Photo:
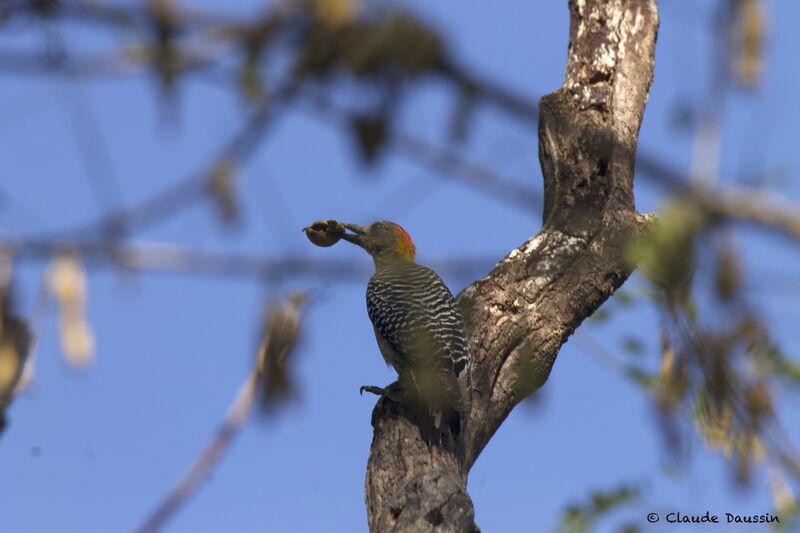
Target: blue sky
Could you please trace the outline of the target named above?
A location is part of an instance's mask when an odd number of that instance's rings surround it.
[[[364,476],[371,437],[370,415],[375,399],[357,395],[360,384],[386,384],[394,378],[378,353],[364,305],[365,281],[336,283],[304,278],[269,287],[257,281],[95,270],[90,271],[88,311],[97,346],[96,363],[84,372],[71,371],[62,363],[56,316],[50,314],[42,331],[34,386],[10,408],[11,425],[0,442],[0,509],[4,530],[15,533],[133,531],[190,464],[216,427],[251,364],[264,307],[272,294],[312,287],[320,295],[309,310],[297,371],[302,398],[273,419],[250,422],[212,477],[165,530],[172,532],[267,531],[366,531]],[[368,268],[369,257],[345,244],[326,249],[312,247],[298,230],[312,221],[328,217],[362,224],[385,217],[401,223],[415,238],[421,263],[458,255],[499,259],[538,229],[541,214],[502,203],[390,154],[375,169],[364,169],[343,133],[301,112],[283,115],[238,176],[243,223],[237,230],[220,226],[211,206],[202,203],[136,235],[136,239],[268,256],[297,255],[318,259],[360,258]],[[665,476],[664,452],[650,403],[631,382],[586,355],[572,340],[563,348],[537,408],[521,405],[500,429],[471,471],[469,485],[479,525],[487,532],[545,531],[555,526],[565,503],[579,500],[590,491],[629,482],[645,488],[645,505],[624,516],[646,529],[645,511],[764,513],[773,508],[765,477],[760,474],[749,491],[734,490],[725,463],[695,440],[690,465],[684,472]],[[18,77],[3,73],[0,84],[0,188],[11,200],[0,205],[0,235],[4,238],[46,234],[95,218],[104,206],[95,196],[71,117],[78,108],[93,114],[110,159],[104,173],[110,174],[125,204],[133,204],[207,164],[245,117],[239,101],[231,92],[194,80],[180,85],[176,123],[165,120],[154,83],[146,76],[73,83],[50,77]],[[465,2],[404,2],[441,29],[465,64],[534,98],[560,86],[565,66],[568,18],[565,2]],[[784,176],[779,192],[800,202],[800,152],[795,148],[800,134],[800,38],[792,25],[800,13],[797,2],[773,1],[765,80],[759,92],[733,92],[725,104],[721,174],[727,183],[761,173]],[[673,124],[677,104],[698,105],[707,85],[710,1],[662,1],[655,79],[642,128],[639,148],[688,169],[691,138]],[[490,112],[478,113],[468,155],[522,182],[541,187],[534,130]],[[757,288],[768,271],[798,280],[798,249],[761,231],[742,230],[736,236]],[[404,104],[403,127],[429,139],[442,139],[451,108],[450,94],[436,84],[425,84]],[[800,285],[796,280],[755,295],[755,303],[789,353],[800,353],[800,342],[794,334]],[[656,312],[643,301],[590,332],[611,350],[619,350],[620,339],[633,330],[655,346],[658,325]],[[29,314],[44,265],[30,262],[16,270],[20,308]],[[660,189],[640,176],[636,184],[637,207],[644,211],[655,211],[663,201]],[[86,49],[110,49],[117,41],[73,27],[64,34]],[[800,442],[797,392],[780,393],[785,425]],[[0,30],[0,46],[41,45],[42,35]],[[230,9],[249,14],[259,4],[237,0]],[[456,293],[473,280],[448,277],[446,281]],[[637,275],[628,282],[632,291],[644,285]],[[649,367],[658,367],[651,350]]]

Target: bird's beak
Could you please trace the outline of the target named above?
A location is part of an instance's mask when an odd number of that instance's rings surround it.
[[[353,224],[344,224],[345,228],[350,231],[341,236],[344,239],[363,248],[364,247],[363,236],[367,233],[363,227]]]

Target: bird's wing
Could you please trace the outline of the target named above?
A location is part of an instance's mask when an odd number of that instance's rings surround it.
[[[462,318],[451,293],[439,276],[434,272],[420,265],[411,264],[377,273],[369,282],[367,293],[368,313],[378,335],[396,353],[392,355],[396,360],[389,361],[403,378],[410,379],[431,408],[446,403],[461,412],[463,403],[459,379],[467,370],[469,352]]]

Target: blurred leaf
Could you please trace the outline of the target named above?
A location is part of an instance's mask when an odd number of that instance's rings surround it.
[[[210,179],[208,183],[208,192],[212,198],[218,214],[221,220],[227,224],[236,224],[239,220],[239,212],[238,203],[235,194],[235,180],[237,168],[234,161],[230,160],[223,160],[218,163],[211,172]]]
[[[659,373],[660,378],[663,380],[668,379],[673,370],[675,361],[675,352],[673,347],[666,337],[666,336],[662,331],[662,358]]]
[[[406,13],[397,13],[389,18],[388,22],[384,27],[384,46],[386,56],[393,59],[404,67],[405,72],[412,76],[432,68],[438,64],[443,53],[443,44],[437,32],[428,27],[416,18]]]
[[[0,418],[6,407],[10,404],[19,388],[20,382],[24,369],[30,343],[30,334],[24,321],[8,314],[8,310],[4,310],[1,318],[0,333]]]
[[[632,366],[628,366],[626,369],[626,375],[642,388],[647,389],[652,389],[657,382],[657,378],[654,376],[639,368]]]
[[[627,251],[628,261],[633,265],[638,265],[645,276],[654,284],[671,291],[685,290],[692,278],[694,267],[694,240],[698,234],[708,223],[705,214],[691,202],[683,200],[675,200],[668,204],[660,215],[656,227],[649,235],[630,244]]]
[[[635,298],[634,294],[630,291],[620,288],[613,295],[614,301],[618,303],[622,307],[627,307],[631,305],[635,302]]]
[[[643,342],[640,338],[632,336],[628,336],[623,339],[623,349],[627,352],[632,355],[642,355],[645,351],[645,346]]]
[[[774,411],[771,395],[767,383],[763,380],[744,390],[744,406],[749,416],[754,420],[759,420],[772,415]]]
[[[787,358],[781,354],[778,353],[773,356],[773,360],[775,367],[775,373],[790,380],[799,385],[800,385],[800,364],[797,363]]]
[[[717,257],[717,268],[715,278],[715,284],[716,294],[719,299],[724,302],[732,300],[738,293],[741,287],[741,277],[740,266],[733,252],[730,248],[726,247],[718,252]]]
[[[254,103],[261,100],[266,92],[264,78],[262,72],[262,62],[271,44],[277,35],[280,28],[280,17],[268,16],[261,20],[257,20],[254,24],[236,30],[235,35],[242,50],[242,61],[238,73],[238,85],[246,103]]]
[[[84,368],[93,362],[94,348],[94,340],[92,332],[87,320],[86,308],[87,290],[85,269],[76,253],[64,252],[56,256],[49,266],[47,276],[49,289],[58,301],[59,307],[59,325],[62,348],[67,364],[72,367]]]
[[[9,255],[0,250],[0,434],[6,425],[5,418],[5,411],[19,389],[20,382],[25,366],[31,339],[27,324],[13,314],[10,290],[11,260]]]
[[[561,533],[584,533],[589,531],[589,524],[587,519],[578,507],[568,507],[564,512],[557,530]]]
[[[85,367],[90,365],[93,360],[94,346],[94,340],[93,335],[87,323],[83,320],[66,320],[61,322],[61,329],[62,345],[69,365],[75,367]]]
[[[689,379],[686,362],[683,357],[679,357],[665,332],[662,332],[662,358],[658,378],[658,385],[656,388],[657,395],[656,399],[659,407],[665,411],[673,409],[685,396],[689,388]]]
[[[746,88],[754,88],[758,86],[763,76],[765,62],[765,45],[767,30],[767,21],[766,6],[763,0],[734,0],[732,4],[734,9],[731,28],[732,68],[740,85]]]
[[[181,60],[180,53],[175,43],[175,38],[181,24],[177,11],[172,0],[148,0],[148,6],[154,41],[152,52],[152,61],[163,90],[166,94],[174,88],[176,79],[181,67]]]
[[[363,162],[367,164],[374,164],[387,142],[387,136],[388,132],[385,119],[378,117],[363,115],[357,115],[352,118],[351,123],[352,130],[354,134],[359,154]]]
[[[735,437],[732,431],[733,425],[733,411],[727,406],[716,407],[711,403],[703,390],[699,390],[694,404],[694,422],[696,430],[704,439],[711,449],[722,451],[727,458],[732,457]]]
[[[590,323],[597,324],[607,321],[611,316],[610,311],[604,306],[597,309],[588,319]]]
[[[296,387],[292,374],[292,358],[299,340],[302,321],[301,310],[308,297],[307,293],[294,293],[280,304],[274,301],[270,304],[267,312],[257,360],[257,376],[260,393],[260,406],[262,414],[267,414],[296,395]]]
[[[623,485],[617,488],[606,490],[598,490],[591,493],[585,502],[578,504],[571,504],[565,509],[557,529],[561,533],[581,533],[590,531],[596,522],[614,510],[638,500],[641,491],[635,487]]]
[[[61,304],[70,305],[85,298],[86,290],[86,285],[85,274],[82,266],[77,256],[71,253],[61,253],[54,259],[50,265],[49,274],[49,286],[51,291]]]
[[[358,0],[313,0],[313,14],[325,24],[331,27],[339,27],[352,21],[358,17],[362,9],[362,2]]]
[[[791,527],[791,523],[800,521],[800,506],[788,482],[784,473],[778,469],[772,469],[768,479],[771,494],[776,511],[781,520],[780,525],[775,529],[787,529]]]
[[[340,21],[333,26],[323,21],[310,24],[303,36],[303,40],[293,70],[296,77],[310,76],[323,77],[346,71],[360,79],[367,79],[384,83],[395,83],[399,77],[413,77],[437,67],[441,62],[444,47],[438,34],[408,13],[396,12],[374,20]]]

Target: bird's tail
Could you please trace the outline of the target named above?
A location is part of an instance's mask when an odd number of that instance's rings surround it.
[[[434,428],[440,432],[449,432],[453,437],[457,437],[461,431],[461,415],[458,410],[451,407],[448,407],[443,409],[432,411],[430,413],[433,420]]]
[[[451,436],[455,437],[459,435],[462,429],[462,414],[464,410],[464,403],[459,384],[455,376],[442,370],[424,371],[417,369],[409,373],[419,408],[422,412],[426,412],[430,418],[434,430],[438,433],[448,432]]]

